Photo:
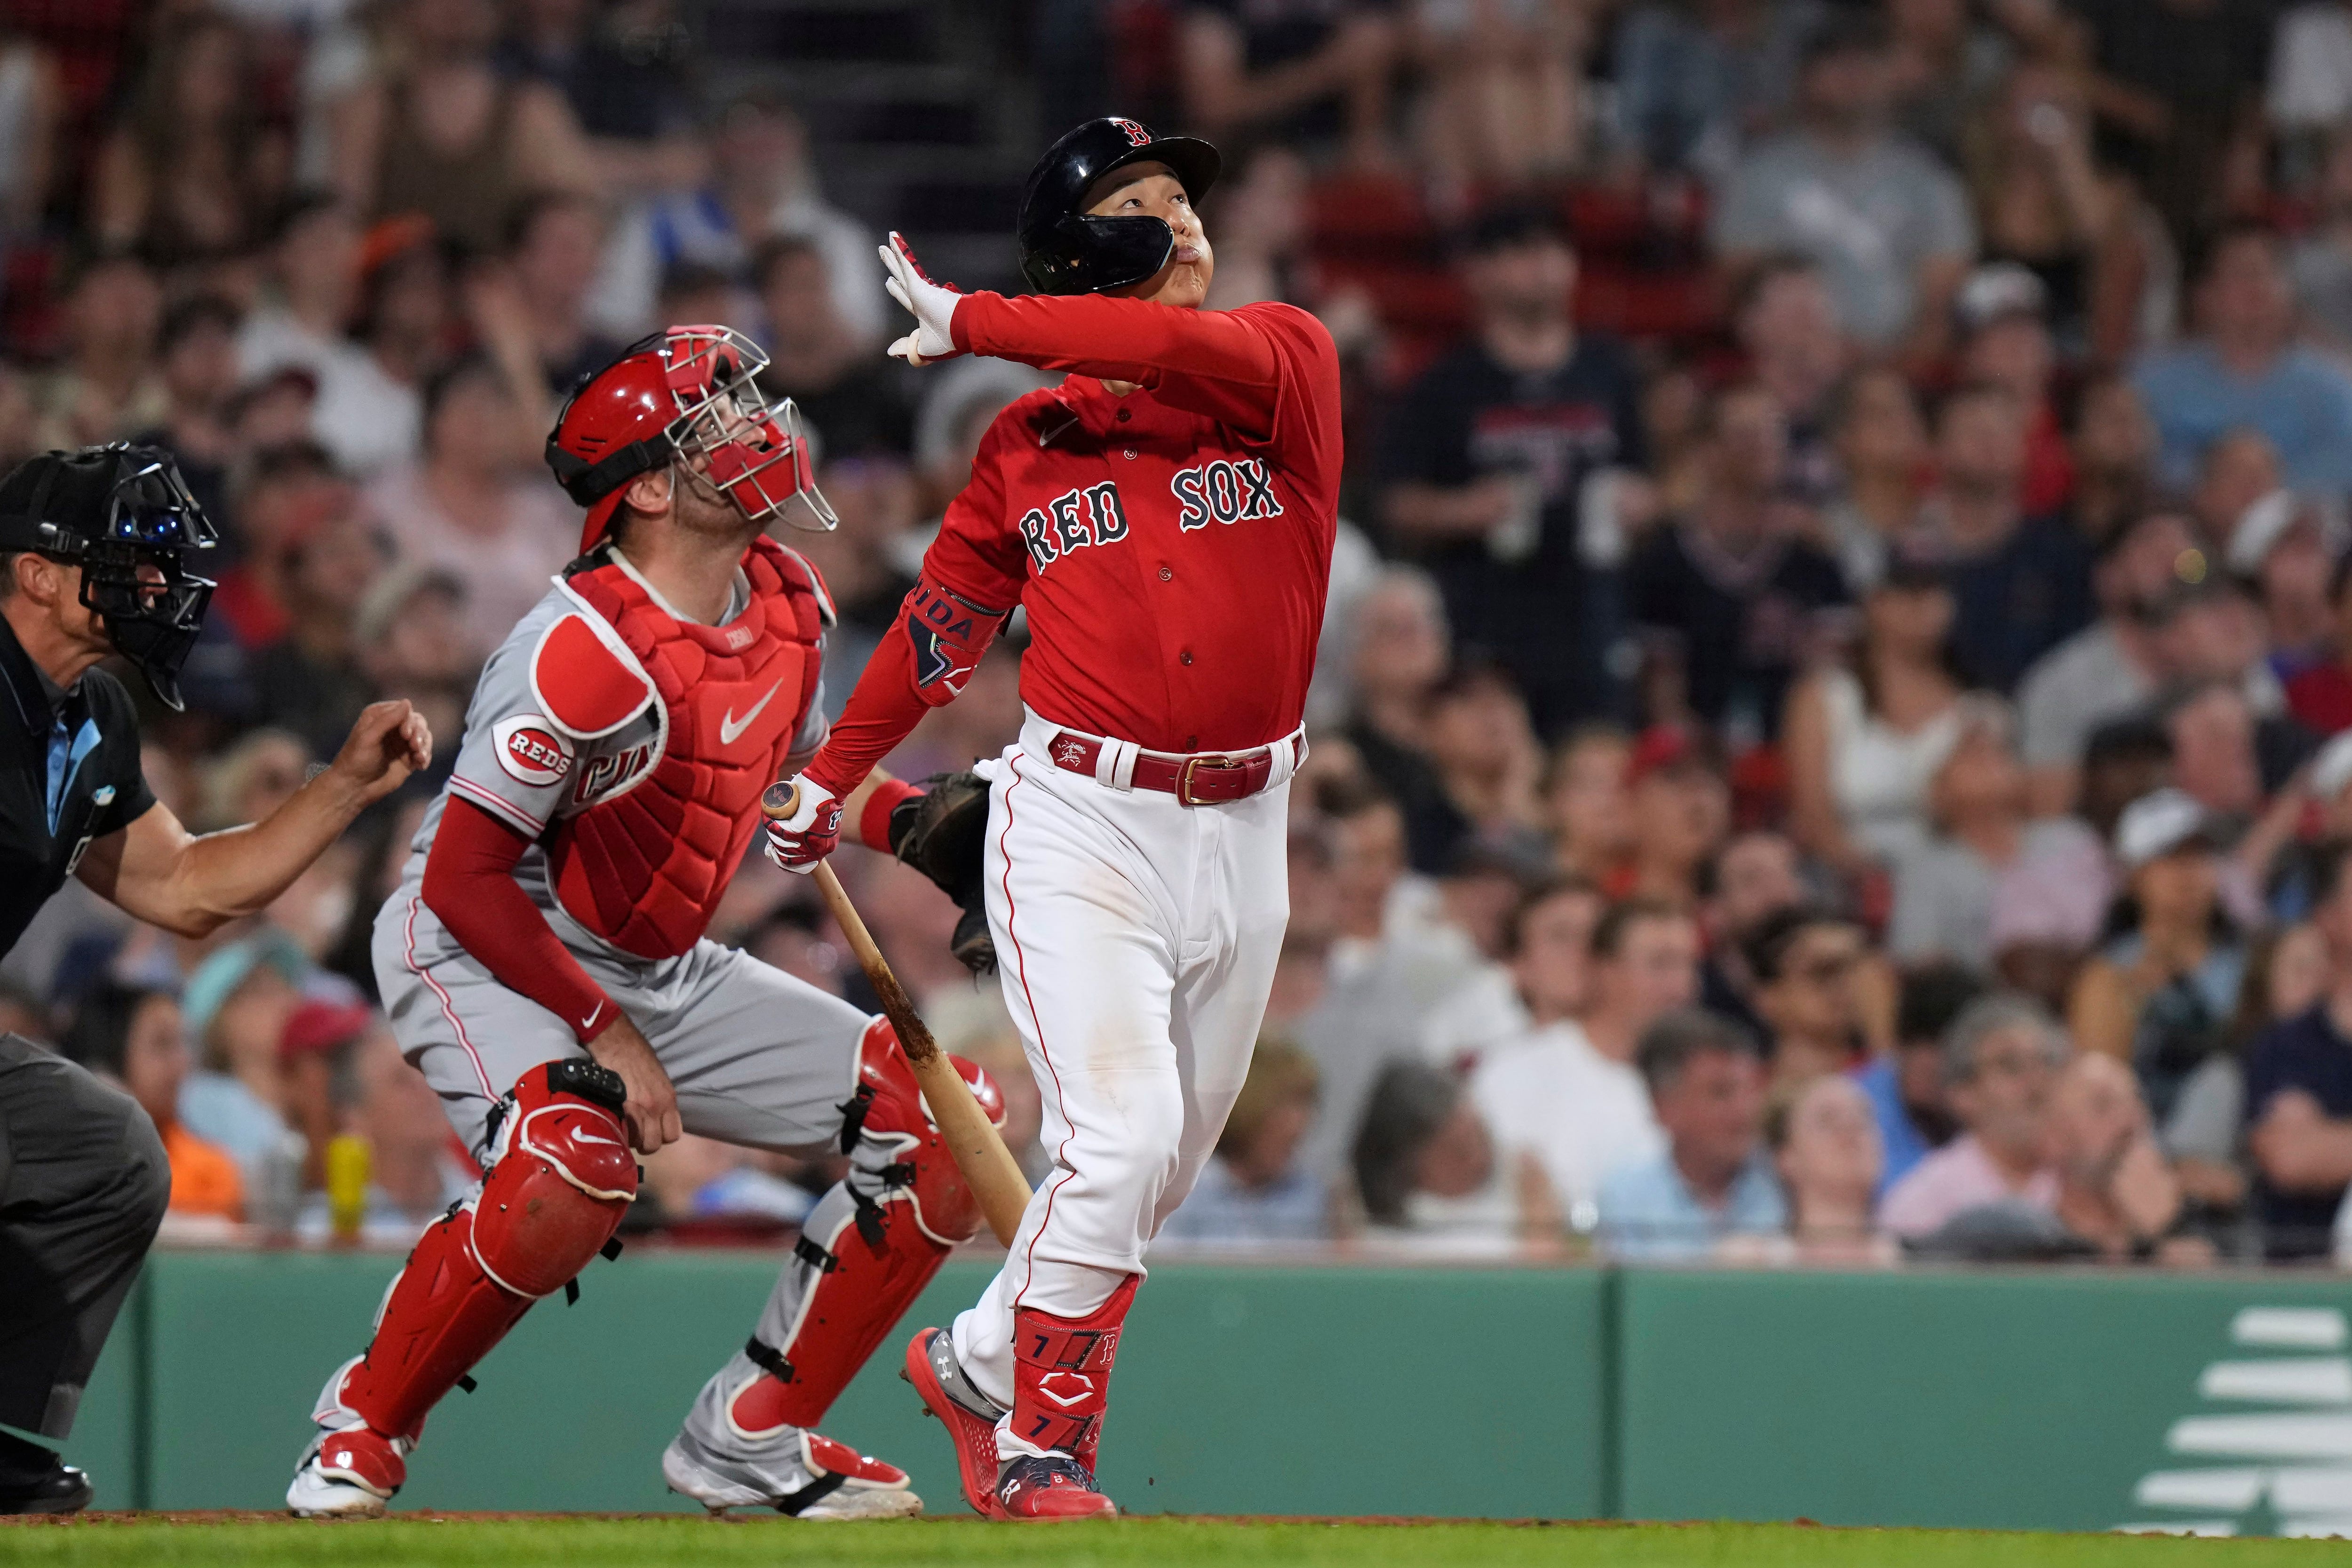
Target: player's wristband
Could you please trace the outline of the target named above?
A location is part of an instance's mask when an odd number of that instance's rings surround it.
[[[921,790],[902,780],[892,779],[876,787],[862,811],[858,825],[858,840],[868,848],[886,855],[894,853],[889,829],[891,815],[898,805],[922,794]]]

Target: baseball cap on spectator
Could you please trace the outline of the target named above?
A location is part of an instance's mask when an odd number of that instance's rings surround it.
[[[310,999],[298,1005],[288,1018],[279,1039],[279,1058],[289,1060],[308,1054],[331,1052],[356,1038],[372,1026],[375,1014],[365,1003],[353,1000]]]
[[[2001,321],[2015,316],[2046,319],[2048,297],[2046,286],[2031,269],[2014,261],[2000,261],[1981,265],[1969,273],[1954,295],[1954,318],[1963,335],[1971,336]]]
[[[2116,829],[2116,855],[2126,869],[2136,870],[2158,858],[2191,846],[2217,847],[2217,837],[2208,811],[2199,801],[2179,787],[2166,786],[2141,797],[2125,809]]]
[[[2237,521],[2227,547],[2226,564],[2231,572],[2245,579],[2259,576],[2272,552],[2297,524],[2308,519],[2317,527],[2324,550],[2330,558],[2342,555],[2347,541],[2347,523],[2338,509],[2316,503],[2284,487],[2267,494],[2249,505]]]
[[[222,1007],[257,971],[266,965],[275,969],[289,983],[299,987],[308,977],[311,967],[309,958],[289,935],[274,928],[267,928],[254,936],[231,943],[208,956],[191,974],[182,994],[182,1009],[189,1039],[202,1040]]]

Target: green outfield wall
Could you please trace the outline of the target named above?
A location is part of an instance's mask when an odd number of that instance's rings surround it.
[[[2127,1523],[2250,1532],[2352,1531],[2352,1284],[2326,1277],[2094,1273],[1897,1274],[1181,1265],[1157,1268],[1127,1330],[1103,1468],[1108,1487],[1133,1511],[1555,1517],[1813,1519],[1831,1523],[2104,1529]],[[434,1415],[401,1505],[456,1509],[635,1510],[677,1507],[658,1479],[657,1456],[709,1369],[748,1332],[779,1262],[774,1254],[641,1251],[588,1270],[579,1304],[543,1303],[480,1368],[478,1394],[452,1395]],[[369,1255],[162,1253],[152,1259],[90,1388],[68,1455],[96,1473],[102,1507],[276,1507],[325,1373],[355,1348],[398,1259]],[[827,1430],[906,1466],[936,1510],[958,1507],[950,1450],[885,1354],[843,1396]],[[987,1265],[958,1262],[909,1312],[908,1325],[944,1321],[988,1278]]]

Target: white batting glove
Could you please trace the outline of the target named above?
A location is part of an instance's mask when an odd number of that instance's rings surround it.
[[[886,352],[916,366],[955,356],[963,352],[955,347],[950,325],[962,295],[955,289],[931,281],[924,273],[900,233],[893,230],[878,251],[887,271],[886,287],[894,299],[917,318],[917,330],[893,342]]]
[[[765,854],[774,864],[790,872],[807,876],[838,847],[844,805],[829,791],[803,775],[792,781],[799,790],[795,811],[789,816],[768,820],[765,829]]]

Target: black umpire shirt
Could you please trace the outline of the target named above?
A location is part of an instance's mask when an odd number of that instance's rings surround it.
[[[131,698],[113,675],[92,668],[68,691],[60,690],[24,651],[5,617],[0,619],[0,955],[11,949],[38,910],[74,870],[91,842],[128,826],[155,804],[142,770],[140,739]]]

